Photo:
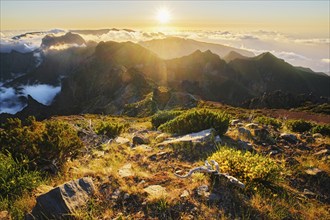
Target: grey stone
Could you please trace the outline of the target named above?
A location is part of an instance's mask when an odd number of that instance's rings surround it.
[[[207,191],[209,191],[209,189],[207,185],[202,185],[198,187],[197,186],[196,193],[197,191],[197,195],[205,197],[205,196],[209,196],[211,194]]]
[[[117,137],[115,140],[116,143],[120,144],[124,144],[129,143],[129,139],[122,137]]]
[[[134,136],[132,140],[133,142],[134,147],[135,145],[139,145],[148,144],[149,142],[150,141],[146,138],[142,136]]]
[[[289,142],[289,143],[293,143],[293,144],[297,143],[298,140],[296,135],[288,133],[282,133],[280,136],[281,138]]]
[[[252,129],[257,129],[258,128],[258,124],[254,123],[253,123],[246,124],[246,127]]]
[[[159,185],[151,185],[149,186],[145,188],[144,187],[144,191],[148,193],[151,196],[155,198],[161,197],[162,196],[167,195],[166,188],[163,187]]]
[[[134,175],[132,171],[132,166],[129,162],[128,164],[126,164],[121,168],[120,168],[118,172],[119,176],[124,177],[129,177]]]
[[[37,204],[33,209],[31,215],[28,216],[27,219],[73,219],[72,214],[78,209],[84,206],[88,200],[93,194],[95,192],[95,188],[93,182],[91,178],[84,177],[84,178],[79,179],[68,182],[53,189],[48,192],[37,197]]]

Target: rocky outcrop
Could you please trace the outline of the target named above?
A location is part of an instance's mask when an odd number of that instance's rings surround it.
[[[80,179],[68,182],[55,188],[48,192],[37,197],[37,205],[33,208],[32,213],[28,215],[27,219],[74,219],[72,215],[77,209],[82,208],[93,194],[95,190],[92,179],[85,177]]]

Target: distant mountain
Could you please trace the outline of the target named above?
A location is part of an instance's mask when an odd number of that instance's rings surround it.
[[[228,63],[231,61],[235,60],[236,59],[248,59],[249,57],[244,56],[239,53],[234,51],[230,51],[227,55],[222,58]]]
[[[287,63],[283,60],[276,57],[272,53],[267,52],[250,59],[235,59],[228,64],[241,76],[238,81],[251,91],[255,97],[262,94],[265,92],[269,92],[277,90],[281,90],[295,94],[308,93],[312,92],[318,96],[330,96],[330,77],[312,72],[301,70]]]
[[[192,53],[197,50],[205,51],[209,50],[221,57],[223,57],[229,53],[229,52],[234,51],[244,56],[250,57],[255,55],[253,53],[246,50],[239,49],[219,44],[209,43],[188,39],[176,37],[168,37],[163,39],[155,39],[148,41],[139,42],[139,44],[152,51],[164,59],[169,59],[176,58],[188,55]]]
[[[45,53],[40,52],[43,60],[41,64],[30,69],[23,65],[26,74],[4,84],[5,88],[12,87],[18,91],[24,85],[31,85],[44,84],[56,86],[61,85],[61,90],[50,106],[39,105],[31,97],[25,100],[22,106],[28,105],[19,115],[25,115],[32,112],[40,116],[47,114],[69,114],[92,113],[119,114],[123,112],[133,116],[136,115],[145,116],[160,109],[168,109],[175,106],[185,107],[196,105],[197,100],[201,99],[222,102],[238,106],[245,102],[244,106],[258,106],[265,100],[270,103],[276,103],[267,106],[289,106],[291,98],[303,94],[312,94],[317,102],[325,99],[319,99],[320,96],[330,97],[330,77],[300,68],[295,67],[269,53],[264,53],[254,57],[243,57],[235,52],[229,53],[227,57],[230,61],[228,63],[210,50],[203,51],[197,50],[190,54],[179,58],[164,60],[153,52],[138,44],[127,42],[121,43],[110,41],[78,47],[73,47],[61,50],[49,50]],[[279,93],[261,98],[265,94],[270,94],[277,89],[291,94],[283,96]],[[246,100],[256,99],[247,104]],[[9,67],[14,70],[15,65]],[[14,51],[11,57],[15,57]],[[22,54],[16,54],[19,58]],[[159,89],[161,85],[164,89]]]
[[[0,53],[0,82],[2,83],[10,81],[22,75],[35,69],[37,61],[37,58],[35,57],[33,52],[25,53],[21,53],[14,50],[13,50],[9,53]]]
[[[42,40],[41,47],[46,48],[48,48],[52,46],[56,46],[64,44],[71,44],[82,45],[87,43],[85,41],[80,35],[69,32],[62,36],[46,35]]]

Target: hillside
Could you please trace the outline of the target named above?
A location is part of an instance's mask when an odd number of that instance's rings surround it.
[[[30,119],[20,124],[16,120],[0,126],[0,140],[4,147],[0,153],[3,162],[12,166],[11,172],[4,166],[0,166],[0,172],[4,181],[0,186],[1,198],[0,202],[1,218],[18,218],[38,216],[42,213],[49,217],[69,214],[74,219],[132,218],[137,219],[192,219],[197,218],[214,219],[218,218],[227,219],[246,218],[250,219],[313,218],[326,219],[329,215],[329,177],[330,171],[329,162],[329,127],[323,131],[320,126],[328,126],[318,122],[303,122],[311,126],[308,131],[298,130],[295,126],[299,122],[288,121],[283,114],[277,118],[267,117],[272,111],[260,112],[236,108],[215,103],[200,103],[204,106],[193,110],[162,113],[149,118],[115,117],[108,115],[81,115],[59,116],[40,122]],[[188,117],[194,131],[206,128],[211,128],[212,120],[219,120],[220,127],[182,137],[163,131],[169,128],[174,134],[180,123],[187,123]],[[196,167],[203,166],[206,159],[212,164],[212,159],[219,163],[221,173],[228,173],[231,177],[219,176],[214,173],[202,173],[196,172],[185,178],[180,178]],[[65,199],[69,210],[53,209],[47,205],[51,202],[59,203],[60,198]],[[13,162],[4,150],[9,150],[13,158],[20,158],[21,153],[26,156],[23,162],[19,159]],[[198,120],[199,115],[204,116],[208,115],[209,120]],[[222,110],[230,113],[230,124]],[[329,116],[317,115],[324,121],[329,120]],[[7,201],[2,198],[6,192],[10,192]],[[77,200],[73,201],[69,194],[74,194]],[[19,135],[23,130],[30,131],[24,135]],[[42,150],[41,145],[48,146],[47,150]],[[31,151],[29,146],[34,146],[35,151]],[[74,183],[78,178],[81,185]],[[16,133],[16,140],[10,139]],[[49,160],[42,160],[46,154]],[[26,178],[21,182],[11,182]],[[19,145],[22,140],[26,145]],[[305,117],[311,114],[305,113]]]

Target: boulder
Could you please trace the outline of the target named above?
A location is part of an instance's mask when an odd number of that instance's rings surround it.
[[[87,177],[82,178],[68,182],[53,189],[48,192],[37,197],[37,203],[33,209],[31,214],[26,218],[29,219],[73,219],[72,214],[80,208],[84,206],[88,200],[95,192],[95,188],[92,179]]]
[[[288,142],[293,144],[297,143],[298,140],[296,135],[287,133],[283,133],[279,136],[286,141],[288,141]]]
[[[258,128],[258,124],[254,123],[253,123],[246,124],[246,127],[252,129],[257,129]]]
[[[166,188],[165,188],[160,185],[151,185],[149,186],[145,188],[144,187],[144,191],[148,193],[149,195],[150,196],[154,198],[158,198],[164,196],[166,196],[167,195]]]
[[[269,134],[270,134],[268,130],[264,128],[259,128],[261,129],[254,129],[253,131],[254,135],[258,140],[263,141],[268,140],[269,138]]]
[[[158,145],[162,145],[173,144],[181,142],[191,142],[196,143],[209,142],[213,142],[214,140],[215,129],[208,129],[202,131],[181,136],[174,138],[170,138],[158,144]]]
[[[150,141],[146,138],[140,135],[136,136],[134,136],[133,139],[133,146],[138,145],[148,144],[149,142]]]
[[[252,136],[251,132],[249,132],[251,131],[242,127],[239,127],[238,129],[238,133],[242,136],[246,137],[247,138],[251,138]]]
[[[132,170],[132,166],[129,162],[128,164],[126,164],[118,170],[118,172],[119,176],[124,177],[129,177],[134,175],[133,171]]]

